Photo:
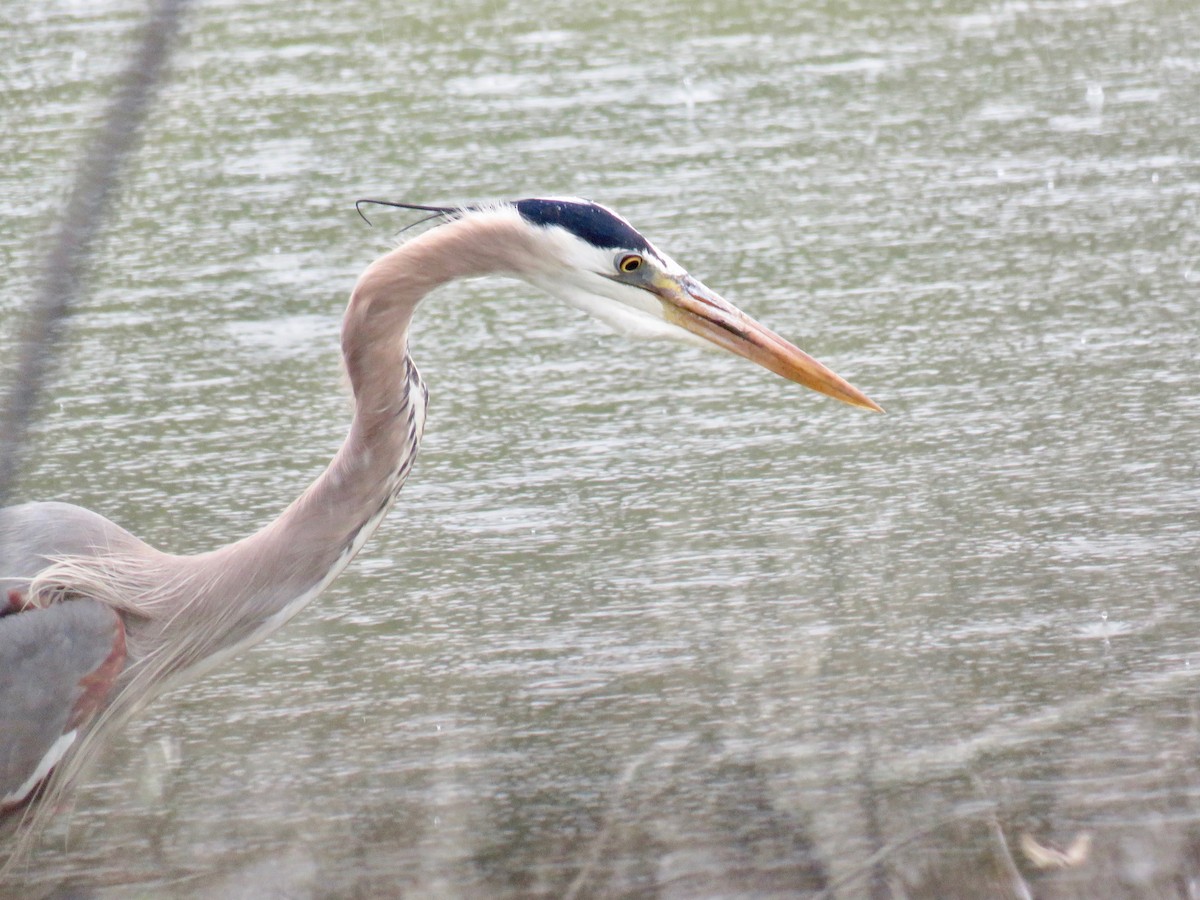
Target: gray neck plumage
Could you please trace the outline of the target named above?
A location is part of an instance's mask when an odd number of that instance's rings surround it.
[[[431,230],[398,247],[369,266],[355,285],[343,322],[342,350],[354,394],[355,412],[349,435],[329,466],[306,491],[273,522],[246,539],[197,557],[163,557],[176,591],[176,600],[163,606],[166,616],[154,616],[137,628],[132,643],[146,654],[169,644],[166,632],[187,633],[187,649],[160,663],[170,670],[192,669],[216,653],[222,657],[279,627],[324,589],[358,551],[383,518],[411,470],[423,431],[428,394],[407,352],[408,331],[416,306],[431,290],[458,278],[512,270],[509,261],[531,256],[526,231],[502,214],[454,221]]]
[[[176,596],[163,598],[162,610],[176,607],[168,617],[156,614],[130,623],[131,662],[144,657],[146,666],[160,676],[210,668],[234,652],[276,630],[307,605],[342,571],[378,526],[396,498],[414,464],[424,428],[428,392],[407,352],[408,323],[420,297],[394,282],[363,277],[350,300],[343,326],[344,354],[354,392],[355,411],[348,436],[327,468],[277,519],[245,539],[210,552],[188,557],[161,556],[157,572],[146,572],[146,582]]]

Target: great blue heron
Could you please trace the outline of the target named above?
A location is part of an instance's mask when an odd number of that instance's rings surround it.
[[[247,538],[206,553],[187,557],[160,552],[96,513],[62,502],[27,503],[0,511],[0,818],[24,811],[41,820],[98,745],[98,736],[116,727],[157,692],[274,632],[321,592],[357,553],[393,503],[414,461],[425,423],[427,390],[408,354],[408,329],[417,304],[430,290],[458,278],[498,273],[525,280],[630,336],[674,339],[719,346],[787,378],[853,405],[879,411],[879,406],[827,368],[750,318],[696,280],[609,208],[579,199],[529,199],[483,206],[450,208],[395,205],[427,210],[442,221],[368,266],[352,291],[342,328],[342,352],[355,399],[349,435],[326,470],[276,520]]]

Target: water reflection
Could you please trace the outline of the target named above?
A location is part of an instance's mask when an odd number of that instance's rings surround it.
[[[351,199],[381,193],[418,201],[578,192],[612,203],[705,281],[863,386],[890,411],[875,418],[821,403],[736,362],[676,348],[629,347],[510,285],[474,282],[427,303],[413,347],[434,395],[425,451],[394,518],[321,606],[233,666],[176,694],[133,725],[11,891],[74,889],[124,897],[133,885],[157,895],[680,896],[1188,896],[1197,882],[1196,553],[1200,533],[1196,199],[1196,11],[1160,4],[753,5],[576,10],[551,6],[280,5],[266,0],[199,6],[132,180],[43,426],[26,493],[89,504],[162,546],[196,551],[250,532],[288,503],[335,449],[349,410],[337,390],[336,319],[355,275],[403,222],[368,233],[352,215]],[[9,13],[0,196],[3,322],[29,292],[38,243],[137,6]]]

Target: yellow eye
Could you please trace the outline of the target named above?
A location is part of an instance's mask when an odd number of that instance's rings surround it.
[[[637,271],[642,265],[643,261],[642,257],[634,254],[630,254],[621,258],[617,266],[621,272],[627,274]]]

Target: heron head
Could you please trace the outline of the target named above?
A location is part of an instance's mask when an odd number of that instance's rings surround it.
[[[516,228],[524,251],[491,263],[492,269],[504,269],[600,320],[614,330],[630,337],[674,340],[722,349],[750,360],[790,380],[854,406],[882,412],[881,407],[817,360],[755,321],[699,281],[651,243],[618,214],[600,204],[577,198],[531,198],[488,206],[440,207],[377,200],[359,201],[431,212],[436,219],[455,220],[481,216],[497,216]]]
[[[597,318],[617,332],[631,337],[677,340],[722,349],[752,361],[788,379],[852,405],[876,411],[883,410],[860,391],[812,357],[763,326],[715,293],[658,249],[618,214],[599,204],[579,199],[533,199],[516,200],[512,205],[529,228],[536,230],[544,250],[523,263],[517,274],[538,287]]]

